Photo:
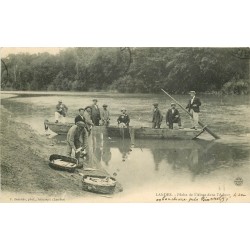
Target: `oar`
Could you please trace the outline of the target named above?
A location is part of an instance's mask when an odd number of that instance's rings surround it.
[[[216,139],[220,139],[220,137],[211,131],[209,128],[199,121],[198,120],[199,125],[210,134]],[[176,103],[181,108],[190,116],[193,117],[191,113],[189,112],[179,103],[165,91],[166,90],[161,89],[164,93]]]

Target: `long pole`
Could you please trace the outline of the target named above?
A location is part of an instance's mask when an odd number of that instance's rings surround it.
[[[203,122],[198,121],[198,124],[205,130],[210,134],[216,139],[220,139],[220,137],[214,133],[206,126],[202,123]],[[170,98],[181,108],[190,116],[193,117],[191,113],[187,111],[184,107],[171,96],[163,89],[160,89]]]

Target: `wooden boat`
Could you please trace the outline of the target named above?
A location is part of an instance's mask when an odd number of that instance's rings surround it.
[[[204,130],[197,130],[185,128],[186,129],[172,129],[164,128],[160,129],[144,128],[143,127],[141,128],[135,129],[134,134],[134,138],[139,139],[175,139],[188,140],[197,138],[200,134],[204,132]]]
[[[67,133],[72,126],[76,124],[72,123],[60,123],[50,122],[47,120],[45,120],[44,123],[45,129],[48,128],[53,132],[59,135],[66,134],[67,134]],[[93,130],[98,131],[106,130],[106,127],[100,126],[98,127],[93,127]]]
[[[45,122],[44,120],[45,130],[47,126],[51,131],[53,131],[55,133],[60,134],[58,135],[63,134],[67,134],[67,133],[69,130],[74,124],[75,123],[60,123],[50,122],[46,120]]]
[[[101,132],[107,131],[108,137],[118,137],[122,138],[141,139],[179,139],[186,140],[193,139],[197,138],[200,134],[204,132],[204,129],[198,129],[196,130],[187,128],[181,129],[167,129],[169,128],[156,129],[145,127],[138,127],[120,128],[116,126],[111,126],[107,127],[103,126],[99,126],[97,127],[93,127],[92,131]],[[75,123],[57,123],[46,121],[45,120],[44,125],[46,126],[52,131],[58,134],[66,134],[70,128]]]
[[[99,193],[104,194],[110,194],[114,193],[116,185],[116,181],[115,178],[109,176],[91,175],[84,175],[82,181],[82,186],[83,190],[91,192]]]
[[[77,167],[78,167],[78,163],[76,159],[74,158],[69,157],[55,154],[54,154],[50,156],[49,161],[50,161],[49,164],[50,167],[57,170],[62,170],[70,172],[74,172]]]
[[[133,127],[125,128],[111,127],[107,127],[107,133],[109,137],[119,137],[123,138],[140,139],[175,139],[188,140],[197,138],[200,134],[204,132],[204,130],[202,129],[197,129],[197,130],[185,128],[183,129],[167,129],[169,128],[156,129],[144,127],[139,128]]]

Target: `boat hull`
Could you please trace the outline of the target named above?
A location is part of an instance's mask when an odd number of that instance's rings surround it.
[[[118,137],[122,138],[141,139],[175,139],[188,140],[193,139],[199,136],[204,130],[184,129],[167,129],[169,128],[156,129],[144,127],[138,128],[139,127],[120,128],[116,126],[110,126],[108,127],[100,126],[98,127],[93,127],[93,131],[98,132],[107,132],[108,137]],[[55,123],[46,121],[45,124],[52,131],[58,134],[66,134],[70,128],[75,123]]]
[[[160,129],[144,128],[138,128],[140,129],[135,129],[134,134],[135,139],[173,139],[188,140],[196,138],[202,131],[201,130],[187,129],[172,129],[164,128]]]

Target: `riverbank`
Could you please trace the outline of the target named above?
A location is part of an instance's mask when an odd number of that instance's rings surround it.
[[[96,196],[98,194],[89,193],[82,190],[82,177],[80,174],[84,170],[77,170],[76,173],[71,173],[60,171],[56,171],[50,168],[48,164],[48,159],[50,154],[58,153],[56,148],[50,138],[44,135],[38,135],[29,125],[14,121],[13,115],[2,106],[1,107],[1,124],[0,129],[1,151],[1,200],[8,202],[8,201],[19,202],[32,201],[37,202],[46,201],[58,202],[68,200],[73,200],[80,197],[89,196],[89,198]]]

